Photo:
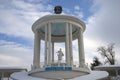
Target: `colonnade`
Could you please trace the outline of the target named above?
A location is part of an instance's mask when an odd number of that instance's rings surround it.
[[[54,43],[51,38],[52,38],[51,34],[51,30],[52,28],[51,23],[46,23],[45,28],[45,36],[44,34],[45,38],[45,52],[44,56],[45,54],[44,61],[44,66],[51,66],[52,63],[54,63],[54,45],[55,41]],[[70,23],[66,23],[66,24],[65,28],[66,27],[65,42],[65,46],[66,62],[66,66],[73,66],[73,56],[72,41],[73,41],[72,37],[73,37],[72,33],[72,29],[73,25]],[[35,69],[40,68],[40,53],[41,55],[40,51],[41,47],[40,49],[41,45],[40,46],[41,42],[41,38],[39,33],[39,29],[36,29],[35,34],[34,47],[34,51],[33,64],[33,68]],[[79,58],[78,56],[79,60],[79,67],[84,67],[85,61],[84,51],[83,38],[83,33],[82,28],[81,30],[79,26],[78,29],[79,29],[78,32],[78,36],[77,34],[78,38],[78,50]]]

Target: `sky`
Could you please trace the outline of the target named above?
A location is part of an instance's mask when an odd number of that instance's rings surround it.
[[[74,16],[82,20],[86,25],[86,29],[83,35],[84,37],[84,43],[86,65],[87,63],[89,64],[93,61],[93,57],[96,56],[103,62],[105,60],[100,56],[102,55],[98,54],[97,49],[100,46],[106,46],[111,43],[115,43],[115,47],[114,48],[115,54],[116,64],[120,64],[120,38],[119,33],[120,35],[120,0],[0,0],[0,67],[9,67],[13,66],[24,67],[30,69],[33,59],[34,34],[32,31],[31,27],[34,22],[38,19],[46,15],[49,15],[54,14],[54,6],[59,5],[63,7],[63,13],[61,14],[66,14]],[[74,48],[73,53],[77,53],[77,41],[73,41],[73,46]],[[58,44],[56,50],[57,51],[60,47],[64,48],[62,44]],[[74,55],[74,61],[77,61],[77,55]],[[43,52],[41,55],[42,62],[44,55],[43,57]],[[43,45],[42,48],[44,47]]]

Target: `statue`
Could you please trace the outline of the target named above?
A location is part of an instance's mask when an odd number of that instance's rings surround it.
[[[62,59],[62,58],[64,55],[61,49],[60,47],[60,50],[57,52],[58,54],[57,53],[58,57],[58,65],[59,67]]]

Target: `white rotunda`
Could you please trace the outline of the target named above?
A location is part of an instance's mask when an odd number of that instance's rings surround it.
[[[84,46],[83,39],[83,32],[84,32],[86,27],[84,23],[79,19],[73,16],[60,14],[55,14],[53,15],[47,15],[39,19],[32,25],[32,29],[34,33],[34,52],[33,63],[31,71],[27,72],[20,72],[12,74],[11,77],[14,80],[67,80],[80,80],[78,79],[85,80],[93,80],[100,79],[104,78],[108,76],[108,73],[103,71],[95,71],[91,72],[87,66],[85,64]],[[57,52],[58,54],[58,60],[56,63],[54,57],[55,55],[54,51],[56,46],[53,44],[58,43],[62,43],[60,42],[65,43],[65,53],[63,53],[61,49]],[[73,40],[76,40],[77,38],[78,44],[78,54],[74,53],[73,54],[73,50],[72,43],[73,45]],[[73,55],[78,55],[78,60],[79,64],[78,66],[74,66]],[[41,64],[41,54],[44,55],[44,64]],[[41,41],[44,41],[44,47],[41,48]],[[65,56],[65,62],[62,62],[62,57]],[[42,48],[44,51],[45,49],[44,53],[40,53]],[[104,75],[99,75],[99,74],[103,74]],[[59,13],[59,12],[60,11],[56,12]],[[96,75],[98,76],[95,76]]]
[[[43,17],[38,20],[33,24],[32,29],[35,35],[34,48],[34,57],[32,71],[29,72],[30,75],[33,76],[47,78],[58,78],[56,77],[63,78],[71,78],[87,74],[90,72],[88,68],[86,67],[85,62],[84,50],[83,37],[83,33],[85,30],[85,24],[80,20],[79,19],[72,16],[64,15],[48,15]],[[61,43],[59,42],[64,42],[65,44],[65,63],[60,62],[56,63],[54,61],[54,44],[57,43]],[[78,39],[78,43],[79,67],[74,67],[73,64],[73,55],[77,55],[74,53],[73,54],[72,43],[74,39]],[[41,40],[44,40],[45,42],[45,51],[44,56],[45,54],[44,61],[44,67],[41,67],[40,60],[41,60],[40,58]],[[62,72],[67,74],[65,74],[63,75]]]
[[[83,68],[84,66],[85,68],[85,59],[84,54],[83,37],[83,33],[85,29],[85,24],[83,22],[76,18],[72,16],[64,15],[48,15],[43,17],[38,20],[33,24],[32,29],[35,35],[34,48],[34,54],[33,69],[41,68],[40,67],[40,49],[41,45],[40,47],[41,40],[44,40],[45,42],[45,55],[44,53],[45,57],[44,64],[45,67],[49,66],[53,66],[51,65],[54,64],[54,43],[59,42],[65,42],[66,62],[65,66],[73,66],[73,57],[74,53],[73,55],[72,42],[73,40],[78,39],[79,58],[79,67]]]

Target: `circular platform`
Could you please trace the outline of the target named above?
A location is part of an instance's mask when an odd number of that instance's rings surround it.
[[[91,71],[91,73],[87,75],[81,76],[76,77],[72,79],[67,79],[70,80],[94,80],[103,79],[107,77],[108,75],[109,74],[105,71]],[[35,77],[31,77],[33,76],[28,75],[28,72],[16,72],[18,73],[13,73],[11,76],[12,79],[15,80],[49,80],[47,79]],[[59,79],[57,80],[65,80],[63,79],[57,78]],[[50,80],[51,80],[51,79],[50,78]]]
[[[59,79],[57,78],[62,79],[70,79],[80,76],[86,75],[90,73],[90,70],[86,68],[79,68],[65,67],[46,67],[48,68],[37,69],[29,72],[28,74],[31,76],[40,78],[51,79]]]

